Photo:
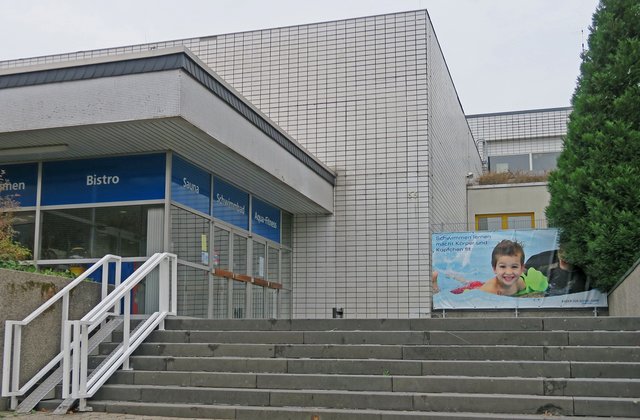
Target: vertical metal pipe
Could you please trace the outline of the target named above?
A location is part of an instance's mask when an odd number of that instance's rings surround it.
[[[64,352],[64,331],[65,325],[69,318],[70,298],[69,292],[62,297],[62,303],[61,326],[61,333],[60,350]]]
[[[87,392],[88,365],[88,324],[81,324],[81,337],[78,337],[81,339],[80,348],[80,373],[79,377],[80,381],[79,386],[79,392],[81,396],[86,396]]]
[[[15,324],[14,331],[13,351],[12,362],[12,383],[11,387],[14,392],[20,388],[20,380],[21,338],[21,324]]]
[[[72,352],[72,387],[71,396],[74,398],[79,398],[79,369],[80,365],[79,361],[80,355],[80,325],[76,320],[73,324],[73,329]]]
[[[62,340],[63,362],[62,360],[63,366],[62,391],[62,395],[63,399],[69,398],[70,388],[71,358],[71,323],[67,321],[63,326],[63,336]]]
[[[14,330],[13,325],[10,321],[6,323],[5,336],[3,358],[3,366],[4,368],[2,374],[2,396],[9,396],[9,393],[14,390],[10,388],[11,380],[11,375],[12,371],[11,364],[12,352],[13,330]]]

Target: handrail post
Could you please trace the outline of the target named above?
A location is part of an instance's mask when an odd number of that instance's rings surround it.
[[[88,363],[88,333],[89,325],[85,323],[80,325],[81,330],[80,343],[80,357],[79,394],[84,397],[87,391]]]
[[[105,299],[108,293],[108,288],[109,264],[109,260],[107,260],[103,262],[102,267],[102,269],[101,300]]]
[[[14,391],[10,388],[11,378],[11,371],[10,366],[12,355],[13,327],[13,323],[10,321],[5,322],[5,334],[3,356],[3,365],[5,368],[2,373],[2,396],[9,396],[11,391]]]
[[[123,333],[123,337],[122,348],[124,353],[128,350],[130,343],[130,310],[131,312],[130,301],[131,291],[128,291],[124,297],[124,314]],[[130,370],[129,357],[127,357],[123,364],[123,370]]]
[[[177,315],[177,256],[171,256],[171,284],[171,305],[169,313],[175,316]]]
[[[168,312],[170,308],[169,309],[170,299],[170,287],[171,285],[169,281],[170,272],[169,261],[169,257],[165,256],[161,261],[158,266],[159,270],[159,312]],[[159,330],[164,330],[164,321],[162,321],[159,326]]]
[[[12,381],[11,388],[13,392],[19,390],[20,376],[20,367],[21,341],[22,335],[21,333],[22,329],[20,324],[14,324],[14,332],[13,345],[12,356],[12,365],[11,369],[12,373]],[[11,397],[11,404],[13,411],[17,406],[18,398],[13,394]]]
[[[70,393],[70,385],[71,363],[71,329],[72,325],[68,320],[63,327],[63,367],[62,390],[62,395],[63,399],[68,398]]]
[[[121,283],[121,279],[122,273],[121,269],[122,265],[122,261],[119,257],[115,262],[115,278],[114,283],[116,289]],[[121,308],[120,307],[119,303],[115,305],[114,311],[116,315],[120,315]]]
[[[79,398],[79,386],[80,348],[80,325],[78,321],[74,321],[73,326],[72,354],[72,391],[71,396],[74,398]]]
[[[70,300],[70,293],[65,293],[67,294],[63,295],[62,302],[61,328],[61,332],[63,332],[64,327],[69,318]],[[64,344],[63,339],[61,339],[60,346],[60,350],[63,351],[63,348]]]

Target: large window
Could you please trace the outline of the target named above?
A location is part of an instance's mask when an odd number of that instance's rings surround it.
[[[535,228],[534,213],[511,213],[507,214],[494,214],[476,215],[476,230],[489,230],[487,231],[510,229],[524,229]]]
[[[493,172],[510,172],[531,171],[541,173],[553,170],[557,167],[557,158],[561,152],[547,152],[543,153],[530,153],[514,155],[507,155],[489,156],[489,170]]]
[[[95,258],[100,258],[109,253],[125,257],[145,256],[147,252],[147,211],[154,206],[120,206],[112,207],[48,210],[42,211],[41,259]]]

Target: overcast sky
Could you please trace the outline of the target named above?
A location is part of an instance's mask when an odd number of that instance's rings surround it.
[[[579,69],[581,49],[587,38],[592,15],[597,5],[598,0],[180,0],[0,0],[0,60],[4,60],[118,46],[326,21],[419,9],[428,10],[465,112],[471,114],[569,106]]]

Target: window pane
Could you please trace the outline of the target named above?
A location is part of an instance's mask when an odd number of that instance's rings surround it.
[[[253,277],[258,277],[265,278],[266,276],[265,272],[266,264],[266,258],[265,251],[266,253],[266,248],[265,244],[253,241],[252,273]]]
[[[213,310],[212,317],[216,319],[224,319],[228,317],[228,286],[229,282],[227,278],[217,277],[214,276],[212,284]]]
[[[226,270],[230,270],[229,259],[230,255],[229,240],[230,235],[229,231],[222,229],[218,227],[214,227],[214,239],[213,262],[213,268],[220,268]]]
[[[557,159],[560,153],[561,152],[553,152],[549,153],[532,153],[532,170],[534,171],[541,172],[554,170],[557,166]]]
[[[233,281],[233,318],[237,318],[240,319],[245,317],[246,297],[246,283],[237,281]]]
[[[234,234],[233,243],[233,272],[239,274],[248,274],[247,269],[247,238]]]
[[[269,247],[268,250],[268,261],[267,280],[274,282],[279,282],[279,250],[275,248]]]
[[[489,156],[489,170],[495,172],[507,172],[528,171],[530,170],[529,163],[529,154],[524,154],[522,155],[494,156]]]
[[[528,229],[532,228],[532,218],[529,214],[525,216],[508,216],[507,220],[509,229]]]
[[[498,230],[502,230],[502,217],[498,216],[494,217],[478,217],[478,230],[491,230],[489,231]]]
[[[30,211],[28,212],[16,212],[13,214],[12,225],[14,232],[13,240],[30,250],[33,257],[34,245],[35,221],[35,212]]]
[[[253,314],[253,318],[264,318],[264,291],[263,287],[256,285],[252,285],[252,292]]]
[[[207,271],[194,268],[179,264],[178,266],[177,311],[179,316],[188,316],[204,318],[208,317],[208,304],[209,288],[208,273]]]

